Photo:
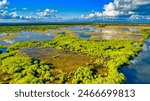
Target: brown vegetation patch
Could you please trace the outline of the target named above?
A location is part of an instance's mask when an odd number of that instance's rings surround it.
[[[68,73],[75,70],[80,67],[85,67],[88,62],[89,64],[91,60],[90,57],[74,53],[69,52],[65,52],[59,51],[53,48],[40,49],[38,48],[28,48],[21,50],[24,52],[32,58],[35,59],[42,61],[49,64],[52,64],[54,68],[61,70],[63,71],[61,72],[66,72]]]
[[[1,35],[0,40],[8,39],[11,39],[17,37],[14,35],[10,35],[6,36],[2,36]]]

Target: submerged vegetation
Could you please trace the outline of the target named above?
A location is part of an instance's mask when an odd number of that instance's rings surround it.
[[[7,53],[0,54],[0,83],[36,83],[34,84],[41,83],[58,83],[87,84],[91,83],[96,84],[106,83],[111,84],[123,83],[126,79],[123,74],[118,72],[118,69],[123,65],[129,64],[129,61],[135,57],[142,50],[141,46],[143,45],[145,39],[147,39],[150,35],[148,30],[141,30],[142,38],[138,40],[126,40],[128,39],[121,40],[117,39],[111,40],[98,40],[82,39],[74,36],[69,32],[58,33],[58,36],[51,40],[47,41],[36,41],[18,42],[6,47],[8,51]],[[57,68],[51,58],[58,59],[61,54],[47,55],[51,57],[49,57],[47,62],[41,59],[33,58],[29,55],[20,50],[28,48],[32,48],[34,47],[44,49],[48,48],[49,49],[53,48],[62,52],[63,54],[82,55],[89,57],[90,60],[84,66],[82,65],[77,68],[67,72],[60,68]],[[2,32],[16,32],[24,30],[33,30],[40,31],[38,30],[57,29],[59,26],[47,26],[43,27],[39,26],[34,27],[30,26],[23,27],[19,26],[20,27],[9,27],[10,30],[3,28]],[[73,65],[70,65],[70,68],[74,68]],[[4,47],[2,44],[0,47]],[[62,67],[65,68],[65,66]]]

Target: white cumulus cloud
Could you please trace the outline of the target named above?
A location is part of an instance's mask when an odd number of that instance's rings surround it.
[[[21,8],[24,10],[28,10],[28,8]]]
[[[134,19],[138,20],[141,19],[146,20],[150,20],[150,16],[137,15],[132,15],[128,18],[134,20]]]
[[[55,15],[54,13],[59,12],[57,10],[51,9],[46,9],[42,12],[38,12],[37,15],[41,17],[51,17]]]
[[[41,21],[41,22],[48,21],[58,21],[62,20],[58,17],[57,18],[56,12],[57,14],[58,10],[52,9],[48,9],[48,8],[42,11],[40,10],[35,11],[37,12],[26,12],[22,13],[18,11],[17,12],[17,8],[10,8],[9,10],[8,5],[9,5],[8,0],[0,0],[0,22],[7,22],[11,21],[9,22],[13,21],[11,22],[24,21],[26,22],[30,21],[28,22]],[[25,11],[26,11],[29,9],[25,7],[23,8],[21,9]]]
[[[7,5],[8,4],[7,0],[3,0],[1,1],[0,2],[0,8],[1,8]]]
[[[105,17],[107,18],[111,18],[123,16],[128,16],[132,18],[137,18],[137,17],[134,17],[135,14],[135,16],[139,15],[140,16],[140,15],[142,12],[146,14],[150,13],[149,9],[148,8],[146,12],[146,10],[142,8],[142,6],[146,6],[150,8],[150,0],[114,0],[114,2],[111,2],[105,5],[104,5],[103,9],[105,9],[101,12],[95,12],[87,15],[83,15],[79,18],[87,18],[85,19],[90,18],[98,17],[101,18]],[[138,18],[142,18],[143,17],[139,17]],[[146,15],[149,16],[150,16],[150,15]],[[150,17],[145,17],[148,18]]]

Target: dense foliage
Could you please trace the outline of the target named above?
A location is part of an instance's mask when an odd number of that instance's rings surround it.
[[[51,65],[46,64],[42,62],[35,60],[33,60],[26,55],[22,53],[18,52],[9,52],[11,53],[2,54],[0,60],[0,73],[3,77],[0,81],[2,83],[17,83],[21,84],[30,83],[35,84],[39,83],[43,84],[48,83],[56,83],[55,80],[56,79],[60,81],[63,81],[61,80],[63,76],[61,75],[60,74],[57,78],[57,75],[53,75],[55,74],[55,72],[52,68],[51,70]],[[58,82],[61,83],[63,82]]]
[[[97,73],[95,69],[92,69],[84,67],[85,68],[81,68],[77,69],[77,70],[74,74],[73,78],[72,83],[85,84],[92,84],[90,83],[95,84],[114,84],[123,83],[125,79],[125,76],[121,73],[117,73],[119,72],[114,70],[111,72],[114,72],[110,74],[106,77],[101,77],[101,75]]]

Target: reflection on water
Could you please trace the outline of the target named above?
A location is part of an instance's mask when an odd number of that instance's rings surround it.
[[[81,32],[76,32],[74,33],[76,37],[77,36],[80,38],[91,38],[91,36],[92,35]]]
[[[130,65],[124,67],[119,70],[120,72],[124,73],[127,78],[127,79],[126,83],[131,84],[150,84],[150,37],[145,43],[143,47],[143,51],[136,57],[135,58],[135,59],[131,61]]]
[[[8,46],[6,45],[11,45],[3,40],[0,40],[0,44]]]
[[[98,40],[98,39],[100,40],[107,39],[105,40],[110,40],[115,38],[119,38],[119,39],[123,38],[132,39],[137,39],[141,37],[139,36],[130,36],[127,34],[135,33],[139,34],[140,33],[140,29],[139,28],[135,28],[131,27],[132,28],[122,27],[115,28],[111,27],[104,27],[106,28],[98,27],[82,26],[72,26],[65,28],[65,30],[69,30],[73,32],[75,36],[77,36],[81,38],[90,38]],[[15,34],[16,37],[15,38],[7,39],[9,38],[1,40],[0,39],[0,44],[7,45],[13,44],[14,42],[23,41],[27,41],[31,40],[36,41],[40,41],[49,40],[55,37],[56,34],[57,36],[57,33],[61,33],[62,35],[63,31],[61,30],[51,30],[46,34],[38,32],[28,32],[28,31],[16,33]],[[7,36],[11,35],[13,33],[9,34],[5,33],[1,33],[0,36],[0,37]]]
[[[135,28],[123,28],[123,30],[128,31],[132,33],[139,33],[141,31],[139,29]]]
[[[79,31],[90,32],[95,32],[97,30],[94,28],[87,27],[77,26],[71,26],[73,27],[68,27],[67,30]]]
[[[45,34],[37,32],[30,32],[26,31],[26,32],[15,33],[17,34],[17,37],[10,39],[0,40],[0,44],[7,45],[15,43],[13,42],[26,41],[31,41],[29,40],[36,41],[41,41],[50,40],[55,37],[55,35],[51,33]]]
[[[35,41],[39,41],[42,40],[40,41],[49,40],[55,37],[54,36],[53,34],[47,34],[49,35],[37,32],[20,32],[22,33],[18,33],[18,37],[17,37],[12,40],[16,42],[21,41],[27,41],[31,40]]]
[[[1,35],[0,33],[0,37],[3,36],[7,36],[9,34],[3,33]]]
[[[112,34],[112,35],[121,33],[121,31],[113,29],[104,29],[103,28],[102,33]]]

